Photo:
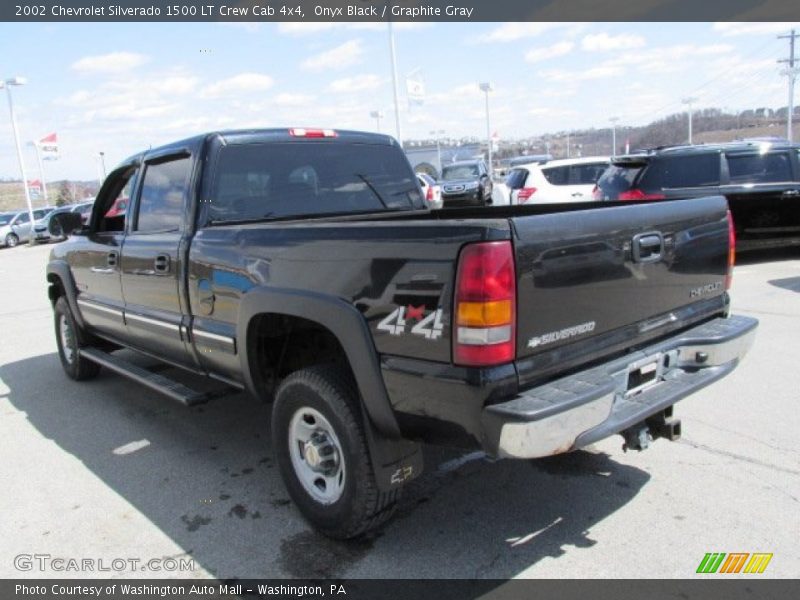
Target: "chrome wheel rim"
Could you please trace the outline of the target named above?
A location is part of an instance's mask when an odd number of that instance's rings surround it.
[[[310,407],[302,407],[295,412],[290,422],[288,440],[291,462],[298,479],[305,491],[316,501],[325,505],[333,504],[343,495],[345,479],[345,468],[341,445],[329,421],[318,411]]]
[[[69,364],[72,364],[75,356],[74,343],[74,338],[72,329],[64,314],[59,315],[58,329],[62,348],[65,359]]]

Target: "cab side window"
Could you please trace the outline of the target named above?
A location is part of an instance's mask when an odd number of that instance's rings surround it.
[[[125,230],[125,223],[128,205],[130,201],[130,196],[136,177],[138,169],[132,168],[124,173],[120,174],[107,194],[102,197],[108,200],[98,199],[99,202],[103,202],[103,208],[100,210],[105,210],[97,225],[97,232],[121,232]],[[110,200],[113,196],[114,200]]]
[[[185,214],[184,202],[190,171],[191,163],[190,158],[180,158],[147,165],[144,172],[144,177],[139,198],[139,202],[134,230],[138,232],[162,232],[177,231],[181,229]]]

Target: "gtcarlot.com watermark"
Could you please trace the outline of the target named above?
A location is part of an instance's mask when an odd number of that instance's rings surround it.
[[[145,559],[131,557],[99,558],[53,556],[49,554],[23,554],[14,556],[14,566],[16,570],[28,572],[32,571],[45,572],[123,572],[127,571],[166,572],[194,571],[195,567],[194,559],[187,557],[168,557]]]

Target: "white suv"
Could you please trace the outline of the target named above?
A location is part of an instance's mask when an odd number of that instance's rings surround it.
[[[593,201],[592,191],[597,180],[609,165],[609,157],[587,157],[582,158],[554,160],[543,164],[533,163],[515,166],[507,175],[506,184],[510,190],[510,203],[513,205],[535,203],[551,203]]]

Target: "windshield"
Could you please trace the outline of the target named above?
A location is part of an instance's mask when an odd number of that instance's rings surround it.
[[[454,165],[444,167],[442,171],[442,179],[446,181],[465,179],[477,179],[479,175],[478,165]]]
[[[243,144],[226,146],[221,150],[212,195],[210,217],[211,222],[241,221],[322,214],[366,212],[384,210],[409,210],[419,207],[422,201],[417,181],[402,152],[392,145],[314,142],[304,141],[261,144]]]
[[[15,215],[17,213],[8,213],[6,214],[0,214],[0,226],[4,226],[9,224]]]

